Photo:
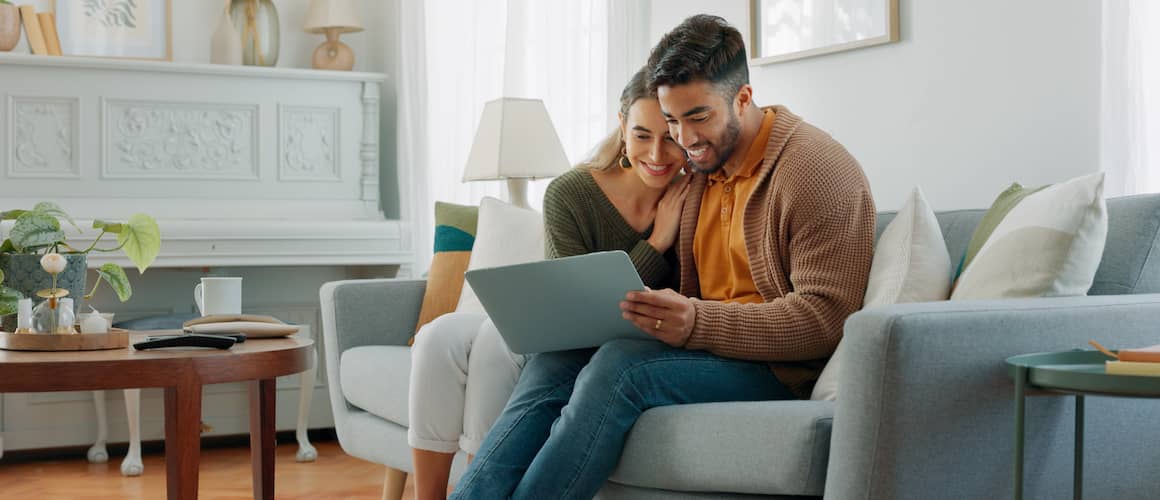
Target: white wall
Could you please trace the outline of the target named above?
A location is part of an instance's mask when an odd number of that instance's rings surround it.
[[[968,2],[900,0],[901,42],[774,65],[751,67],[751,78],[758,104],[784,104],[810,122],[830,132],[858,158],[869,176],[879,209],[896,209],[912,186],[920,184],[935,209],[986,207],[1010,181],[1036,186],[1098,171],[1100,43],[1100,3],[1095,1],[1061,2],[1050,0],[980,0]],[[749,37],[748,0],[659,0],[653,2],[649,31],[654,42],[687,16],[698,13],[722,15]]]

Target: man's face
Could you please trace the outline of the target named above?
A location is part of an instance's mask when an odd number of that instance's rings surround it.
[[[689,160],[689,166],[698,172],[711,173],[719,169],[726,162],[736,149],[740,134],[740,119],[731,100],[724,98],[714,85],[707,81],[697,81],[673,86],[659,86],[657,92],[662,112],[666,119],[670,133],[685,150]]]

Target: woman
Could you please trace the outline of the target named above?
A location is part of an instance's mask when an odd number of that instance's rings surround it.
[[[674,247],[682,205],[688,189],[687,179],[672,182],[685,166],[685,153],[672,139],[656,98],[648,94],[643,70],[634,75],[620,95],[619,126],[596,150],[589,160],[551,182],[543,199],[547,257],[556,258],[601,251],[620,250],[627,252],[646,286],[653,288],[669,288],[677,268]],[[525,359],[508,351],[491,321],[481,313],[450,313],[437,318],[418,332],[412,354],[408,441],[411,446],[417,499],[445,499],[452,458],[459,448],[473,456],[510,396]]]

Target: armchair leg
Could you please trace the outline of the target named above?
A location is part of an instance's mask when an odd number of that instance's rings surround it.
[[[382,500],[401,500],[403,495],[407,474],[406,472],[396,469],[390,467],[386,467],[382,497]]]

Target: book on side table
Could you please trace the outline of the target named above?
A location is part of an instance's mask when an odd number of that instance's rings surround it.
[[[1149,375],[1160,376],[1160,345],[1131,349],[1121,349],[1116,353],[1117,361],[1107,361],[1105,365],[1105,371],[1110,374],[1133,375]]]

